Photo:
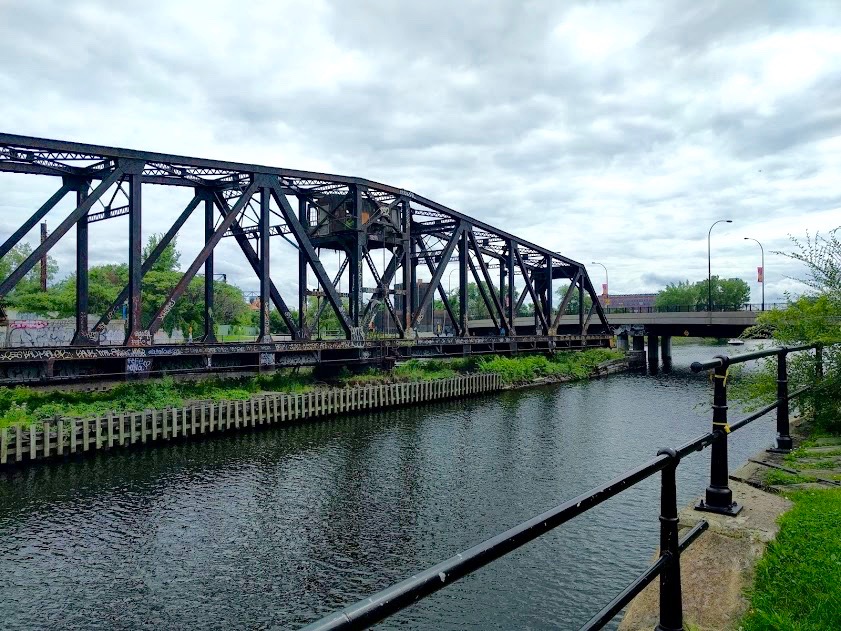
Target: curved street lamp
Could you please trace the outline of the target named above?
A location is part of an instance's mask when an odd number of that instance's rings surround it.
[[[712,312],[712,300],[711,277],[711,232],[714,226],[720,223],[732,223],[732,220],[728,219],[721,219],[723,220],[718,220],[711,225],[708,234],[708,312]]]
[[[609,307],[610,303],[609,296],[609,280],[607,267],[603,264],[592,260],[591,264],[599,265],[603,267],[605,271],[605,281],[606,279],[605,286],[606,290],[605,297],[605,307]]]
[[[756,242],[760,246],[761,252],[762,281],[761,284],[762,288],[761,299],[761,310],[764,311],[765,309],[765,273],[764,252],[764,248],[760,241],[756,239],[748,237],[744,237],[744,240],[751,240]]]

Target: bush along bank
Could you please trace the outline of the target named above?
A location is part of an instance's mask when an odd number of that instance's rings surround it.
[[[443,360],[412,360],[396,366],[392,371],[370,369],[361,373],[353,373],[346,369],[328,383],[318,381],[310,371],[280,371],[267,375],[207,379],[199,381],[177,381],[169,377],[141,382],[122,384],[105,391],[45,391],[26,387],[0,388],[0,427],[25,426],[66,418],[94,417],[110,412],[119,413],[180,407],[196,401],[243,401],[260,394],[273,393],[301,393],[324,387],[345,387],[381,383],[406,383],[448,378],[469,374],[498,374],[503,387],[515,387],[537,383],[582,379],[604,371],[604,365],[621,364],[624,353],[606,349],[589,349],[583,351],[561,352],[551,356],[525,356],[511,357],[489,356]]]
[[[344,375],[330,386],[306,382],[313,376],[296,374],[239,380],[234,386],[225,382],[175,383],[170,379],[150,384],[121,386],[105,393],[85,393],[17,391],[9,408],[17,411],[31,404],[35,412],[50,413],[64,405],[70,410],[95,410],[110,403],[116,407],[113,396],[129,395],[119,402],[122,408],[75,417],[60,414],[34,422],[19,422],[0,427],[0,466],[80,453],[176,438],[185,439],[208,433],[330,416],[350,412],[410,405],[424,402],[465,397],[525,385],[527,378],[543,384],[549,378],[556,380],[580,379],[592,374],[605,374],[604,365],[617,360],[596,361],[614,355],[609,351],[600,351],[571,361],[566,357],[537,361],[530,357],[524,366],[515,361],[500,362],[500,358],[488,358],[475,362],[410,362],[392,373],[380,373],[378,381],[372,373],[352,376]],[[292,391],[285,392],[251,391],[281,382]],[[186,401],[178,398],[197,393],[214,395],[201,401]],[[146,402],[165,405],[164,409],[148,407],[138,411],[128,409]],[[459,374],[456,369],[474,368],[469,374]],[[432,378],[412,379],[419,374],[436,375]],[[92,396],[95,400],[84,402],[78,399]],[[494,369],[502,369],[506,377],[496,373]]]

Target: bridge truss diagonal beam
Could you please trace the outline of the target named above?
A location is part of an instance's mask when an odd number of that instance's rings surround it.
[[[96,201],[112,186],[119,181],[123,174],[122,169],[117,168],[105,179],[99,185],[87,198],[72,211],[58,227],[54,230],[50,234],[0,285],[0,298],[5,297],[10,290],[33,268],[69,230],[83,215],[87,213]]]
[[[330,303],[339,319],[340,324],[349,338],[355,328],[341,301],[340,297],[330,280],[315,250],[305,229],[298,219],[282,191],[276,187],[272,187],[271,192],[283,215],[286,222],[319,282],[324,289]]]
[[[181,296],[193,278],[222,237],[246,206],[258,188],[258,184],[253,180],[252,182],[237,202],[230,213],[225,217],[211,237],[205,244],[197,256],[168,295],[160,308],[155,314],[150,322],[148,330],[153,335],[159,328],[164,318],[174,306],[176,302]]]
[[[269,287],[271,299],[284,322],[287,326],[293,339],[300,339],[303,335],[291,316],[291,312],[274,283],[270,281]],[[238,228],[240,223],[235,219],[231,224],[234,238],[256,276],[260,274],[260,258],[247,238]],[[214,197],[214,202],[223,218],[233,212],[225,199],[217,193]]]

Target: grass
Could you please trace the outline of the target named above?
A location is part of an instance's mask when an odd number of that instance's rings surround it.
[[[134,411],[182,406],[188,400],[220,400],[243,399],[260,392],[295,392],[317,387],[317,382],[310,372],[279,371],[270,375],[178,382],[168,377],[136,383],[122,384],[103,392],[43,391],[24,387],[0,388],[0,428],[12,425],[26,425],[61,416],[68,417],[94,416],[109,411]],[[370,383],[415,381],[446,378],[465,373],[498,373],[507,384],[527,383],[541,377],[560,377],[585,378],[603,361],[624,357],[622,353],[606,349],[589,349],[584,351],[558,353],[553,356],[486,357],[443,360],[410,360],[388,373],[374,368],[358,374],[344,369],[335,380],[336,385],[358,385]]]
[[[814,477],[800,474],[792,474],[787,472],[774,469],[770,469],[765,476],[765,483],[769,485],[786,485],[806,483],[816,481]]]
[[[755,583],[750,595],[751,608],[739,627],[745,631],[764,631],[772,629],[802,631],[841,629],[841,530],[838,525],[841,521],[841,489],[793,492],[788,495],[795,506],[780,519],[780,532],[768,548],[757,566]]]
[[[193,382],[177,382],[169,377],[137,383],[122,384],[108,390],[99,392],[57,391],[43,391],[24,387],[0,388],[0,428],[12,425],[26,425],[61,416],[68,417],[94,416],[109,411],[137,411],[147,409],[161,409],[170,406],[182,406],[186,400],[219,400],[246,399],[252,394],[264,391],[301,391],[312,387],[312,378],[307,374],[288,372],[278,372],[273,374],[240,378],[210,379]]]

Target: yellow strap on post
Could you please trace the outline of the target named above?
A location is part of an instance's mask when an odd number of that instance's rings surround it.
[[[726,422],[723,423],[719,422],[713,422],[714,427],[715,426],[723,426],[725,433],[729,434],[731,431],[729,424]]]
[[[711,379],[716,378],[723,379],[724,381],[723,385],[726,386],[728,377],[729,377],[729,365],[723,376],[715,374],[714,371],[710,371]]]

